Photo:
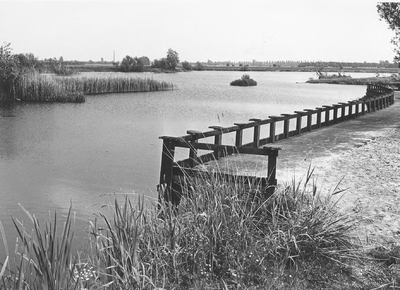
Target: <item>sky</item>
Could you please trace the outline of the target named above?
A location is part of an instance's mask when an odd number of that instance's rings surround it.
[[[380,20],[376,8],[377,1],[365,0],[231,0],[114,0],[92,1],[88,0],[50,1],[40,1],[0,0],[0,44],[11,43],[14,53],[32,53],[41,59],[62,56],[64,60],[99,61],[103,59],[112,62],[114,50],[116,62],[127,55],[140,57],[147,56],[152,60],[165,57],[169,48],[178,52],[180,60],[192,62],[201,61],[282,61],[286,60],[303,61],[378,62],[382,60],[393,61],[394,52],[390,40],[394,35],[385,22]]]

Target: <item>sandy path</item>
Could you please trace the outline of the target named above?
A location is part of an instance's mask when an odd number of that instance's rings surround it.
[[[341,208],[346,212],[352,214],[359,222],[359,235],[362,240],[367,239],[382,242],[393,242],[400,237],[400,129],[391,129],[383,136],[375,138],[364,145],[360,147],[349,150],[332,159],[329,168],[325,170],[322,183],[326,186],[334,186],[342,178],[339,188],[346,189],[340,203]]]
[[[297,181],[305,175],[310,164],[314,171],[313,177],[320,188],[322,194],[329,192],[339,184],[339,189],[346,189],[342,198],[339,203],[341,209],[354,216],[359,223],[359,237],[363,240],[367,239],[382,242],[391,242],[400,237],[400,92],[395,92],[395,104],[388,108],[332,126],[306,133],[271,145],[282,148],[278,158],[277,178],[280,185],[291,181],[295,175]],[[228,168],[230,172],[233,168],[242,174],[266,176],[267,159],[257,156],[243,156],[224,158],[218,162],[220,168]]]

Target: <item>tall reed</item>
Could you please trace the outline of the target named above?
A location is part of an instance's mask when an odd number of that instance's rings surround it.
[[[284,279],[292,269],[297,269],[306,263],[305,268],[315,267],[321,269],[321,265],[338,265],[354,248],[351,235],[354,224],[350,217],[339,213],[333,198],[339,191],[325,197],[318,193],[315,186],[308,186],[310,175],[304,183],[280,187],[268,197],[259,189],[257,184],[246,183],[241,179],[226,181],[223,175],[206,173],[182,180],[184,195],[176,209],[172,204],[165,203],[149,208],[145,207],[143,198],[139,198],[137,203],[133,203],[126,196],[122,203],[116,199],[110,207],[112,215],[100,214],[100,219],[90,223],[91,240],[88,250],[74,259],[71,252],[72,235],[71,220],[69,213],[60,240],[56,238],[56,216],[53,223],[47,223],[42,233],[38,220],[28,213],[33,223],[35,239],[21,223],[14,219],[22,244],[18,252],[22,262],[14,275],[3,275],[3,287],[21,281],[31,289],[152,289],[206,289],[234,289],[254,286],[273,289],[283,289],[290,286]],[[0,273],[6,272],[4,265]],[[161,186],[160,195],[165,190]],[[304,281],[303,275],[298,281]]]
[[[71,83],[78,87],[86,94],[118,93],[131,92],[141,92],[160,91],[173,90],[173,84],[161,81],[154,80],[150,78],[142,78],[127,76],[115,76],[108,74],[104,75],[94,76],[79,76],[75,77],[63,78],[63,82]]]
[[[35,74],[26,74],[20,77],[16,85],[14,93],[14,99],[22,101],[52,102],[84,102],[85,100],[84,93],[73,83],[61,81],[50,75],[46,75],[34,73]]]
[[[124,76],[113,76],[109,74],[96,76],[57,76],[34,73],[28,73],[23,75],[14,83],[11,91],[6,93],[4,89],[0,88],[0,98],[5,99],[9,99],[23,101],[46,102],[84,102],[87,94],[117,93],[132,92],[144,92],[174,90],[173,84],[161,81],[154,80],[150,78],[143,78]]]
[[[296,185],[280,188],[271,196],[266,196],[258,188],[258,184],[247,184],[239,179],[227,183],[222,175],[203,174],[183,181],[184,195],[178,207],[168,204],[162,204],[158,213],[144,209],[142,202],[134,207],[127,198],[122,206],[115,201],[113,219],[102,216],[106,229],[100,230],[93,224],[91,229],[96,245],[96,265],[103,265],[103,284],[119,285],[115,288],[144,289],[151,289],[156,286],[182,289],[195,286],[201,289],[207,285],[218,285],[223,282],[232,287],[256,285],[263,286],[269,285],[275,276],[287,266],[300,264],[305,261],[324,260],[334,263],[345,257],[354,247],[350,236],[354,225],[349,216],[344,216],[337,211],[336,204],[331,195],[323,197],[317,193],[315,186],[310,192],[307,184],[303,186]]]
[[[78,278],[74,276],[75,263],[72,251],[72,244],[74,233],[72,228],[73,220],[70,207],[61,233],[57,226],[57,214],[54,215],[54,222],[46,221],[43,229],[37,218],[22,207],[33,226],[33,230],[27,229],[23,222],[13,218],[14,224],[19,236],[15,250],[16,257],[20,262],[16,265],[15,274],[9,267],[7,272],[3,269],[0,274],[1,282],[0,289],[50,289],[54,290],[69,289],[74,289]],[[7,264],[9,257],[8,256],[3,266]]]

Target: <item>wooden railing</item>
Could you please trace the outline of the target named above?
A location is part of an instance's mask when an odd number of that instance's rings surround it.
[[[341,122],[388,107],[394,103],[394,95],[393,90],[382,86],[372,84],[367,86],[366,96],[357,100],[309,109],[301,111],[296,111],[292,114],[282,114],[278,116],[270,116],[266,119],[251,119],[246,123],[236,123],[230,127],[210,126],[210,131],[203,132],[188,130],[186,135],[178,137],[162,136],[163,144],[160,178],[160,184],[162,195],[158,198],[178,204],[180,199],[180,186],[176,177],[183,176],[191,176],[202,171],[195,167],[213,160],[217,160],[225,156],[237,153],[244,154],[251,154],[268,156],[268,165],[266,176],[258,179],[264,187],[272,188],[277,185],[276,172],[277,158],[280,147],[263,146],[297,135]],[[175,152],[177,148],[189,148],[189,155],[187,159],[175,162]],[[222,135],[235,132],[235,146],[222,144]],[[243,131],[247,129],[253,129],[253,135],[252,142],[243,145]],[[269,125],[269,134],[262,139],[261,133],[261,126]],[[210,137],[214,137],[214,143],[200,143],[199,140]],[[277,123],[283,123],[283,133],[276,134]],[[208,150],[213,152],[199,156],[197,150]],[[295,129],[290,131],[290,123],[295,121]],[[231,174],[224,174],[227,179],[232,178]],[[246,175],[240,178],[251,178]],[[306,122],[303,125],[303,118]]]

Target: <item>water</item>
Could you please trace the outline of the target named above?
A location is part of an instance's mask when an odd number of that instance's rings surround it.
[[[314,73],[286,72],[250,72],[251,77],[259,83],[257,87],[230,87],[230,82],[241,77],[244,72],[191,72],[172,74],[139,74],[139,76],[172,82],[179,88],[175,91],[146,93],[110,94],[87,97],[86,103],[79,104],[57,103],[50,104],[26,103],[0,104],[0,219],[4,225],[11,252],[16,234],[10,216],[28,220],[18,203],[42,219],[55,210],[65,215],[71,203],[77,218],[78,236],[83,234],[86,223],[115,193],[144,194],[151,199],[156,197],[156,185],[158,181],[162,144],[158,137],[164,135],[177,136],[184,135],[188,129],[204,131],[211,125],[230,126],[237,122],[245,122],[252,118],[266,118],[270,116],[354,99],[364,96],[365,86],[316,85],[303,83]],[[4,248],[0,238],[0,260],[4,258]],[[180,152],[177,156],[185,159],[187,152]]]

